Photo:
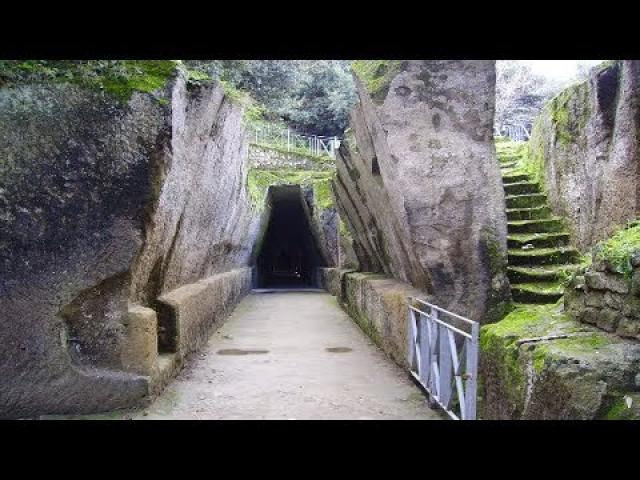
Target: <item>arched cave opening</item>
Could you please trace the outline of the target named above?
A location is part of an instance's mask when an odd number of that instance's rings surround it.
[[[268,200],[270,212],[267,220],[268,224],[260,245],[256,262],[256,279],[258,288],[300,288],[317,286],[317,268],[326,265],[326,260],[323,256],[313,233],[309,209],[300,186],[288,186],[270,186]]]

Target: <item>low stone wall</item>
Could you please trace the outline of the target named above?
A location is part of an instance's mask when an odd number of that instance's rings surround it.
[[[325,159],[308,155],[308,156],[298,152],[289,152],[263,145],[255,144],[250,144],[248,151],[249,164],[254,168],[267,169],[280,169],[284,168],[306,170],[330,170],[335,168],[334,162],[328,157]]]
[[[605,262],[596,262],[591,266],[573,277],[571,283],[565,292],[565,307],[569,315],[576,320],[588,324],[594,325],[603,330],[625,338],[640,340],[640,254],[633,260],[633,273],[629,278],[615,271]]]
[[[206,278],[195,283],[183,286],[159,297],[159,302],[163,305],[160,309],[160,324],[169,332],[172,338],[167,338],[167,347],[183,357],[199,348],[206,343],[214,328],[220,325],[226,318],[241,298],[245,296],[251,288],[252,275],[251,268],[242,268]]]
[[[127,347],[124,351],[123,362],[131,372],[146,376],[149,382],[149,394],[142,402],[148,402],[159,392],[182,367],[187,356],[202,347],[208,340],[211,335],[226,319],[237,304],[251,290],[252,268],[242,268],[212,276],[191,284],[184,285],[161,296],[158,300],[158,312],[152,309],[132,304],[129,309],[129,319],[127,327],[129,331]]]
[[[320,275],[321,286],[337,297],[340,304],[355,321],[359,326],[387,355],[403,368],[408,368],[407,360],[408,354],[408,342],[407,319],[408,297],[426,298],[425,294],[409,285],[380,274],[356,272],[334,268],[320,268]]]

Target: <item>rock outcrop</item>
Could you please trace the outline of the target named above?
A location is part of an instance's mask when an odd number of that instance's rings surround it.
[[[564,312],[563,304],[542,306],[522,305],[500,322],[482,327],[480,341],[479,418],[491,420],[541,419],[572,420],[640,418],[636,403],[640,386],[640,345],[626,341],[574,320]]]
[[[150,379],[137,368],[129,336],[150,331],[139,323],[152,318],[141,306],[155,307],[159,296],[185,284],[248,264],[258,223],[246,190],[246,145],[241,125],[242,109],[232,104],[218,85],[191,85],[184,73],[176,69],[163,87],[152,93],[135,92],[127,102],[102,92],[72,84],[26,84],[0,88],[0,317],[0,342],[0,417],[30,416],[42,413],[90,412],[129,406],[148,396]]]
[[[334,186],[340,212],[353,237],[353,246],[361,270],[386,273],[421,290],[432,293],[436,303],[482,322],[501,318],[509,301],[509,286],[505,275],[506,255],[506,221],[502,183],[493,140],[495,69],[492,61],[402,61],[379,65],[371,74],[373,78],[356,79],[359,101],[351,114],[350,131],[339,151],[337,163],[338,175]]]
[[[626,60],[613,62],[592,72],[588,81],[572,86],[555,97],[544,109],[534,125],[530,146],[530,170],[545,188],[554,213],[566,218],[572,234],[572,241],[578,249],[585,251],[639,215],[640,207],[640,60]]]

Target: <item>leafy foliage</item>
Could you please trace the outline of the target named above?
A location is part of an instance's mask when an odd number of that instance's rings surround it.
[[[631,222],[626,228],[620,230],[607,240],[599,243],[595,248],[594,259],[598,261],[605,261],[617,272],[630,279],[633,271],[631,260],[632,256],[640,251],[640,220],[636,220],[635,222]]]
[[[348,113],[355,100],[355,87],[348,62],[331,60],[213,60],[211,61],[184,61],[188,68],[201,71],[221,80],[229,92],[245,92],[260,107],[252,113],[251,119],[255,121],[262,119],[274,122],[282,121],[302,133],[331,136],[341,135],[348,123]]]

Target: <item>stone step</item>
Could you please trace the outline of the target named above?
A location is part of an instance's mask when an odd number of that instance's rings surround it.
[[[564,286],[559,282],[550,282],[548,283],[535,283],[531,284],[527,283],[517,284],[511,284],[511,290],[513,301],[520,303],[551,304],[557,302],[564,293]]]
[[[524,173],[520,173],[516,172],[510,172],[504,173],[504,171],[502,176],[504,184],[505,183],[511,183],[515,182],[528,181],[530,180],[530,176]]]
[[[506,162],[502,162],[500,165],[501,170],[503,171],[509,169],[511,169],[517,166],[517,162],[513,161],[510,161]]]
[[[507,237],[508,248],[519,249],[527,245],[532,245],[536,248],[544,248],[566,246],[569,242],[569,233],[565,232],[552,232],[548,233],[531,233],[509,234]]]
[[[537,248],[526,250],[508,249],[508,264],[514,266],[525,266],[548,265],[567,263],[573,263],[577,261],[579,257],[579,252],[575,249],[571,247],[558,247],[556,248]]]
[[[547,205],[538,206],[538,207],[515,209],[506,209],[507,218],[509,221],[520,220],[524,220],[539,219],[546,218],[551,216],[551,210]]]
[[[521,182],[508,183],[504,183],[504,190],[507,195],[515,195],[536,193],[540,192],[538,184],[534,182],[526,181],[519,181]]]
[[[506,205],[508,209],[519,208],[528,208],[545,205],[547,199],[545,194],[539,193],[533,193],[535,194],[515,195],[506,195]]]
[[[562,280],[566,275],[571,273],[578,268],[578,264],[562,264],[558,265],[550,265],[534,267],[514,266],[507,267],[508,278],[511,283],[531,283],[552,282]]]
[[[545,219],[521,220],[507,221],[507,229],[509,234],[516,233],[537,233],[558,232],[564,230],[564,225],[561,217],[551,217]]]

